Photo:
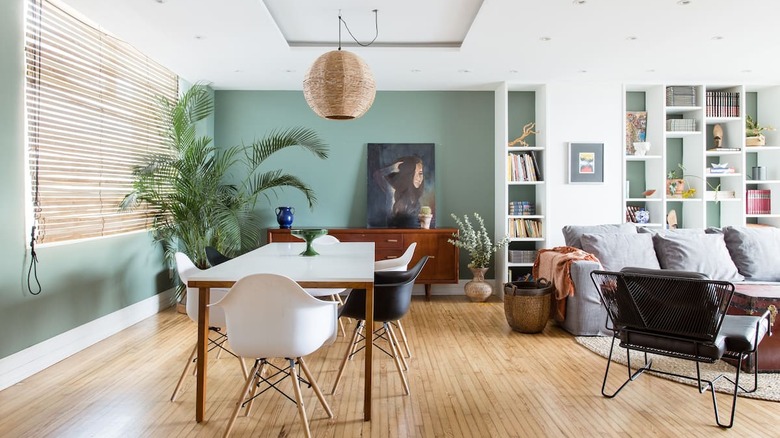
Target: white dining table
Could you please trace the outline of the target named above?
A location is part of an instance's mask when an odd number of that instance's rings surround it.
[[[305,288],[360,288],[366,290],[366,327],[373,327],[374,277],[374,266],[375,250],[373,242],[338,243],[314,246],[319,255],[313,256],[300,256],[305,247],[305,242],[295,243],[271,243],[211,268],[192,275],[186,286],[199,289],[197,358],[207,358],[209,315],[210,288],[229,288],[238,280],[249,275],[263,273],[272,273],[289,277]],[[197,360],[196,422],[203,422],[206,405],[207,379],[207,360]],[[371,416],[372,360],[373,350],[372,342],[366,342],[365,357],[364,421],[370,421]]]

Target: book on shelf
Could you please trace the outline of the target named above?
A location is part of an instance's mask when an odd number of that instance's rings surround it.
[[[528,201],[509,201],[508,215],[536,215],[535,206],[532,202]]]
[[[507,177],[508,181],[540,181],[541,177],[538,164],[535,157],[535,153],[525,153],[509,153],[507,161]]]
[[[765,189],[751,189],[746,191],[746,214],[771,214],[771,190]]]
[[[736,191],[726,190],[720,190],[716,191],[705,191],[705,200],[713,200],[732,199],[736,199]]]
[[[740,92],[712,91],[707,91],[705,96],[706,104],[706,117],[740,117],[740,109],[739,104],[740,96]]]
[[[735,172],[735,170],[732,166],[728,168],[708,168],[706,172],[709,175],[732,174],[736,173]]]
[[[515,218],[513,219],[509,219],[509,227],[508,225],[509,236],[513,238],[539,238],[543,237],[542,222],[537,219],[525,219]]]
[[[737,147],[714,147],[706,150],[709,152],[714,152],[733,151],[741,151],[741,148]]]

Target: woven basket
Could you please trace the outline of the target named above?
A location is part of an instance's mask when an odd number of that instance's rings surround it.
[[[541,279],[537,282],[513,282],[504,284],[504,301],[505,315],[508,323],[513,330],[523,333],[539,333],[544,329],[550,316],[551,300],[553,285],[545,279]]]

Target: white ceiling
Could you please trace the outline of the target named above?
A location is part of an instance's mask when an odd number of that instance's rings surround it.
[[[346,47],[363,58],[373,70],[378,90],[485,90],[502,81],[531,84],[564,81],[616,81],[630,83],[780,84],[780,32],[773,25],[780,16],[780,0],[690,0],[690,4],[680,5],[678,0],[588,0],[582,4],[567,0],[203,0],[64,0],[68,5],[109,32],[129,42],[189,81],[210,81],[215,89],[243,89],[300,90],[305,72],[319,55],[337,47],[339,9],[353,33],[362,42],[370,41],[375,33],[373,9],[378,9],[379,35],[373,47]],[[285,39],[318,43],[320,47],[292,47]],[[413,43],[427,43],[450,47],[407,47]],[[342,28],[342,43],[351,39]],[[462,45],[450,44],[462,37]]]

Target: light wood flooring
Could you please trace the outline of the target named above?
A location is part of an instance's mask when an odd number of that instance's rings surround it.
[[[599,395],[605,360],[575,343],[574,338],[550,322],[542,334],[526,335],[512,332],[506,323],[502,303],[495,299],[487,303],[470,303],[463,297],[434,296],[429,303],[416,296],[404,322],[413,350],[408,375],[412,394],[405,397],[392,360],[375,349],[373,421],[362,422],[362,356],[349,363],[338,394],[329,395],[347,341],[342,337],[306,360],[326,395],[336,417],[329,421],[310,388],[302,388],[314,437],[554,437],[681,436],[779,436],[776,427],[780,404],[749,399],[739,399],[735,428],[723,431],[715,425],[709,393],[699,394],[695,388],[644,375],[611,401]],[[229,355],[210,359],[208,404],[205,424],[194,422],[194,377],[189,377],[177,402],[169,402],[170,395],[195,340],[195,325],[185,316],[169,310],[148,319],[53,366],[0,393],[0,437],[221,437],[242,381],[238,362]],[[259,398],[250,417],[238,417],[232,436],[272,437],[303,436],[295,405],[271,390]],[[728,407],[728,399],[721,397],[721,406]]]

